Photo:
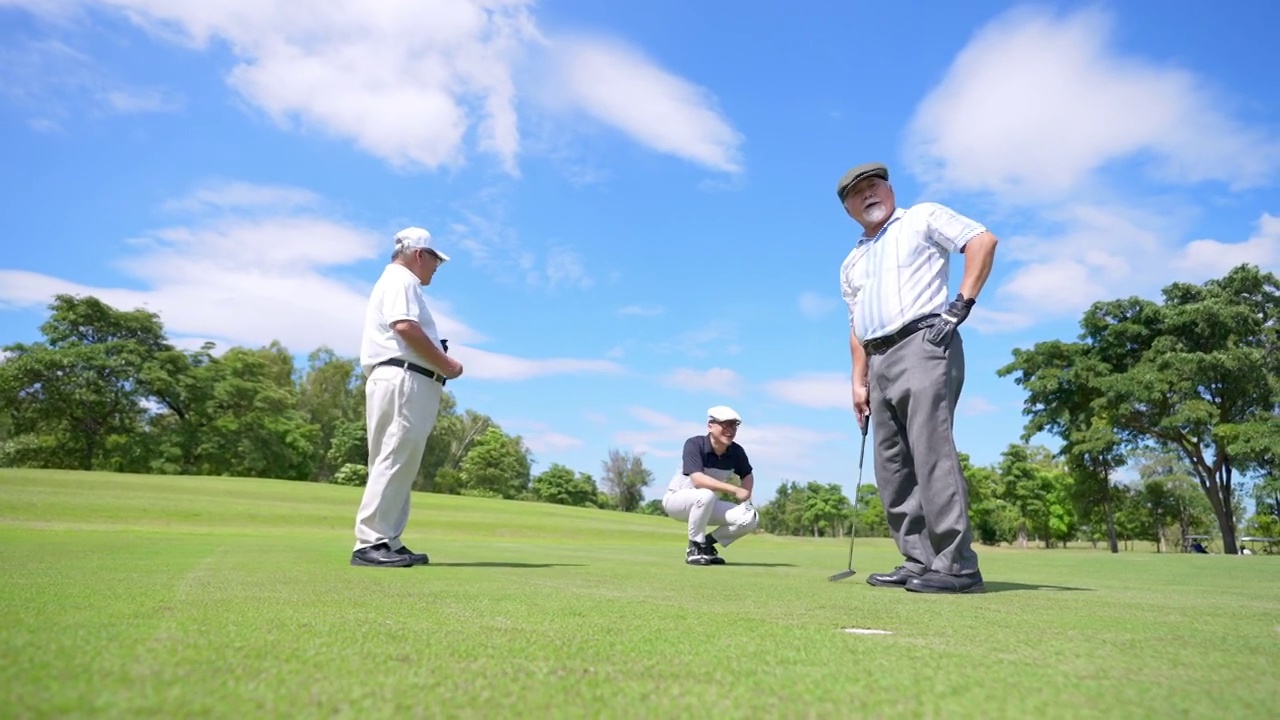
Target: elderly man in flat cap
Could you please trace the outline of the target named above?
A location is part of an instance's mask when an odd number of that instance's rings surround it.
[[[967,491],[953,437],[954,413],[964,380],[964,352],[959,327],[966,319],[991,271],[997,238],[981,224],[937,203],[925,202],[904,209],[896,206],[887,166],[871,162],[851,169],[838,182],[837,195],[846,213],[861,226],[863,233],[840,267],[842,294],[848,307],[854,408],[861,428],[872,420],[875,478],[892,534],[905,561],[892,572],[871,574],[866,581],[872,585],[938,593],[971,593],[985,590],[972,543]],[[951,299],[948,284],[951,253],[964,254],[964,271],[957,294]]]
[[[408,520],[411,491],[429,436],[435,424],[445,382],[462,375],[463,365],[447,354],[447,341],[441,339],[421,288],[430,284],[439,267],[449,260],[426,229],[409,226],[395,235],[391,260],[375,284],[367,304],[360,359],[366,378],[366,414],[368,449],[368,478],[355,523],[356,542],[350,565],[378,567],[402,567],[428,564],[429,556],[409,550],[400,539]]]

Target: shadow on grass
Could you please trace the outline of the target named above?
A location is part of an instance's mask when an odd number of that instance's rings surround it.
[[[721,567],[731,567],[735,566],[742,567],[795,567],[795,565],[790,563],[762,563],[736,562],[730,561]]]
[[[1008,582],[992,581],[984,581],[986,593],[1016,591],[1045,591],[1049,592],[1066,591],[1094,591],[1093,589],[1064,586],[1037,584],[1028,584]]]
[[[539,568],[562,567],[580,567],[583,565],[577,564],[545,563],[489,562],[431,562],[430,566],[457,567],[484,567],[507,568]]]

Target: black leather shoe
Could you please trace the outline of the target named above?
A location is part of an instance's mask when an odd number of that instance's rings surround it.
[[[425,565],[429,564],[429,558],[427,554],[421,553],[415,553],[403,546],[395,551],[396,554],[410,558],[411,562],[410,565]]]
[[[936,572],[929,572],[922,576],[909,580],[906,584],[906,590],[913,592],[958,594],[967,593],[981,593],[986,591],[981,574],[977,573],[962,575],[954,575]]]
[[[901,587],[907,584],[910,579],[922,577],[920,574],[904,566],[900,566],[890,573],[873,573],[868,576],[866,582],[871,585],[885,587]]]
[[[352,553],[350,564],[354,566],[377,567],[408,567],[413,563],[411,558],[391,550],[384,542],[378,544],[359,549]]]

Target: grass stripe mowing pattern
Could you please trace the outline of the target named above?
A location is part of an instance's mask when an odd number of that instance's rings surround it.
[[[979,549],[990,592],[975,596],[923,596],[865,585],[866,573],[892,568],[898,558],[889,540],[858,539],[853,577],[836,584],[825,580],[847,560],[847,541],[755,535],[722,552],[726,567],[685,567],[682,524],[662,518],[539,504],[414,493],[406,543],[433,558],[430,568],[378,569],[348,566],[359,488],[263,480],[0,470],[0,597],[6,622],[0,637],[0,716],[9,717],[771,717],[798,718],[891,717],[1267,717],[1280,701],[1273,670],[1280,665],[1280,558],[1058,550]],[[848,626],[890,630],[892,635],[862,636],[840,632]]]

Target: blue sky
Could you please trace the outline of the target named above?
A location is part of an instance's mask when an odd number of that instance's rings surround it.
[[[300,356],[321,345],[355,356],[365,296],[385,261],[394,231],[410,224],[428,228],[453,258],[427,290],[439,322],[467,371],[451,388],[461,405],[487,413],[531,445],[538,471],[555,461],[596,475],[610,447],[642,451],[655,476],[649,498],[666,486],[685,436],[701,432],[706,408],[729,403],[746,418],[739,438],[756,465],[761,501],[784,479],[855,485],[858,437],[849,401],[847,324],[837,268],[860,233],[835,200],[835,182],[848,167],[871,159],[889,163],[899,202],[941,201],[986,224],[1001,238],[995,268],[964,331],[969,369],[955,437],[978,464],[991,462],[1020,435],[1022,392],[994,374],[1016,347],[1074,334],[1080,312],[1094,300],[1137,294],[1150,297],[1172,280],[1203,281],[1244,260],[1280,271],[1280,91],[1272,78],[1280,60],[1273,36],[1280,10],[1258,1],[1215,12],[1198,3],[865,3],[331,2],[321,8],[283,0],[0,0],[0,191],[7,200],[0,218],[0,342],[33,341],[54,292],[93,293],[121,307],[146,306],[160,313],[175,342],[261,346],[276,338]]]

